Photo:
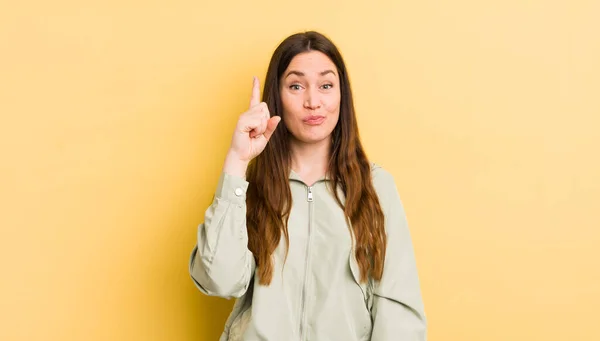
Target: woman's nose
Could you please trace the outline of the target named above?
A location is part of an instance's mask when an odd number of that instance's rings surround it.
[[[320,108],[321,104],[320,97],[316,90],[308,90],[306,91],[306,95],[304,103],[305,108],[314,110]]]

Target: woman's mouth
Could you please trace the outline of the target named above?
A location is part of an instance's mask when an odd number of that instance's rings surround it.
[[[325,116],[312,115],[303,119],[303,122],[308,125],[319,125],[323,123],[325,119]]]

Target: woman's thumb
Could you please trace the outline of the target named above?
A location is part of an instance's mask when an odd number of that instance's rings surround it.
[[[263,135],[267,140],[268,141],[271,137],[275,130],[281,120],[281,116],[273,116],[268,120],[266,130]]]

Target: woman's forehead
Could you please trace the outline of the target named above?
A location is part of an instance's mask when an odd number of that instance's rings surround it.
[[[323,53],[319,51],[308,51],[297,55],[293,58],[283,76],[287,76],[290,72],[299,76],[306,76],[311,75],[324,76],[329,73],[333,72],[333,74],[337,75],[337,68],[331,59]]]

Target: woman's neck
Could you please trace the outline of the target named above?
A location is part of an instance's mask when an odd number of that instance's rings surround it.
[[[308,144],[295,140],[290,141],[290,145],[292,158],[292,168],[302,179],[306,184],[310,186],[325,175],[327,171],[329,163],[331,146],[331,139],[327,138],[322,141],[315,143]]]

